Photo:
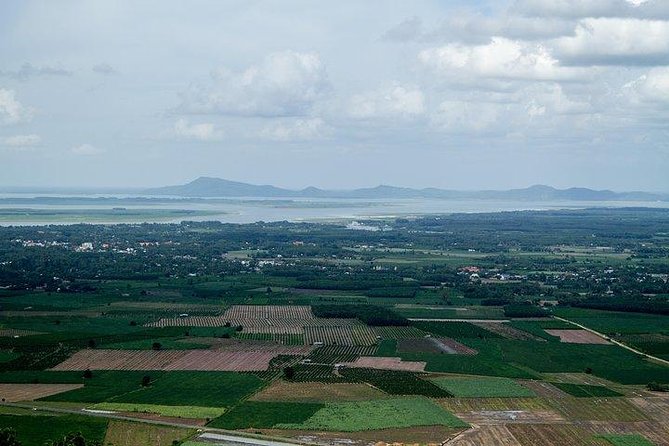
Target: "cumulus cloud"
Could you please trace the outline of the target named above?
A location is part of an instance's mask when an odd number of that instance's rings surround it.
[[[30,63],[24,63],[18,70],[12,71],[0,71],[0,75],[21,81],[25,81],[35,77],[67,76],[72,76],[72,72],[61,67],[46,66],[36,66]]]
[[[376,90],[354,95],[351,99],[348,109],[349,115],[355,118],[385,118],[402,117],[406,118],[419,116],[425,112],[425,98],[423,93],[417,86],[405,86],[398,83],[394,83]]]
[[[26,148],[33,147],[41,143],[41,137],[35,134],[29,134],[27,135],[18,135],[7,137],[2,140],[2,144],[8,147],[16,149],[21,149]]]
[[[563,67],[544,45],[524,42],[495,36],[489,44],[477,45],[450,44],[440,47],[427,49],[420,52],[418,58],[423,65],[446,77],[459,77],[467,79],[473,76],[478,77],[503,79],[541,81],[562,81],[579,80],[586,73],[578,68]]]
[[[637,79],[625,85],[624,92],[627,93],[632,102],[638,103],[643,102],[648,103],[669,104],[669,67],[659,67],[651,70]]]
[[[87,143],[86,143],[73,147],[69,150],[71,154],[82,156],[93,156],[102,154],[106,152],[106,150]]]
[[[546,17],[581,18],[624,17],[651,18],[669,18],[669,4],[664,0],[575,0],[517,0],[510,9],[511,13],[527,16]]]
[[[318,100],[324,97],[329,88],[329,84],[326,69],[318,54],[284,51],[270,54],[260,63],[240,72],[232,71],[226,68],[221,69],[212,74],[211,85],[197,86],[185,95],[180,110],[186,113],[212,113],[228,115],[277,117],[284,116],[298,116],[307,114]]]
[[[261,134],[264,138],[277,141],[298,141],[318,139],[323,137],[330,130],[321,118],[311,118],[309,119],[297,119],[289,121],[282,120],[281,122],[271,123],[264,127]]]
[[[386,31],[382,36],[383,40],[404,42],[417,39],[422,34],[422,21],[419,17],[415,17],[408,18]]]
[[[669,62],[669,21],[610,18],[589,18],[581,21],[578,26],[574,36],[566,37],[557,40],[556,47],[560,58],[563,62],[576,65],[663,65]]]
[[[92,71],[98,74],[103,75],[111,75],[118,74],[118,73],[115,68],[110,65],[106,63],[99,63],[101,64],[97,64],[92,67]]]
[[[437,27],[431,31],[424,33],[421,37],[421,41],[434,42],[457,42],[469,44],[487,44],[494,37],[503,37],[516,40],[535,41],[563,36],[572,34],[575,27],[575,21],[563,18],[541,17],[528,17],[513,15],[490,16],[465,12],[447,18]]]
[[[28,121],[32,119],[33,111],[32,109],[21,104],[16,98],[14,90],[2,89],[0,87],[0,124],[8,125]]]
[[[212,141],[220,139],[222,136],[222,132],[216,128],[214,124],[210,123],[203,123],[191,124],[186,118],[181,118],[174,123],[174,132],[177,137],[187,139],[193,139],[201,141]]]

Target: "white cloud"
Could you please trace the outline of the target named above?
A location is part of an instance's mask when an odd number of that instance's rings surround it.
[[[118,74],[118,73],[115,68],[110,65],[106,63],[99,63],[101,64],[97,64],[92,67],[92,71],[98,74],[105,75],[111,75]]]
[[[350,115],[355,118],[381,118],[404,117],[414,117],[425,113],[425,98],[423,93],[418,87],[401,85],[397,83],[393,83],[374,91],[367,92],[353,96],[350,101],[348,110]]]
[[[298,116],[306,114],[313,106],[315,102],[324,97],[329,88],[326,70],[318,54],[285,51],[269,54],[259,65],[254,65],[241,72],[234,72],[225,68],[214,72],[212,85],[196,87],[185,95],[180,111],[194,113],[217,113],[226,115],[275,117],[280,116]]]
[[[390,41],[399,41],[401,42],[414,40],[420,36],[422,32],[422,20],[416,16],[406,19],[388,30],[383,34],[382,39]]]
[[[629,99],[633,102],[662,103],[669,104],[669,67],[662,67],[660,68],[654,68],[634,81],[626,85],[623,90],[629,95]]]
[[[669,21],[610,18],[589,18],[581,21],[576,29],[574,36],[560,38],[556,42],[556,46],[560,59],[572,64],[591,65],[663,65],[669,62]]]
[[[75,155],[88,156],[92,156],[101,154],[106,152],[106,150],[92,145],[87,143],[85,143],[78,146],[75,146],[70,149],[70,153]]]
[[[580,18],[593,17],[627,17],[650,18],[669,18],[669,3],[665,0],[545,0],[517,0],[510,9],[512,13],[529,16],[546,17]]]
[[[24,81],[34,77],[63,76],[71,76],[72,72],[59,66],[50,66],[46,65],[42,66],[36,66],[30,63],[24,63],[18,70],[12,71],[0,71],[0,75],[12,78],[17,80]]]
[[[220,139],[222,132],[215,127],[213,123],[205,123],[191,124],[187,119],[181,118],[174,123],[174,132],[177,137],[189,139],[194,139],[202,141],[211,141]]]
[[[20,102],[16,100],[14,90],[0,89],[0,124],[14,124],[32,119],[33,111],[28,107],[23,106]]]
[[[261,132],[262,136],[270,140],[283,141],[311,140],[323,137],[329,131],[328,127],[321,118],[313,118],[309,119],[297,119],[290,122],[280,122],[267,125]]]
[[[448,100],[442,102],[435,113],[431,117],[431,124],[438,129],[453,133],[480,133],[492,130],[492,128],[500,126],[500,118],[504,113],[506,106],[502,104],[478,102],[458,100]]]
[[[489,44],[477,45],[450,44],[440,47],[423,50],[419,54],[419,61],[425,66],[446,77],[457,77],[467,80],[477,77],[513,80],[558,81],[578,80],[583,77],[584,72],[578,68],[562,67],[557,60],[543,44],[531,44],[499,37],[495,37]]]
[[[24,148],[32,147],[41,144],[41,137],[35,134],[29,134],[27,135],[18,135],[7,137],[2,140],[3,145],[13,148],[19,149]]]

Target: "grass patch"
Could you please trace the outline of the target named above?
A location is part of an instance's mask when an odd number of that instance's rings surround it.
[[[325,406],[323,404],[315,403],[270,402],[246,401],[211,422],[209,426],[218,428],[229,429],[264,428],[272,428],[280,424],[300,424],[305,422],[317,412]]]
[[[595,438],[601,438],[605,440],[614,446],[653,446],[653,444],[643,436],[636,434],[607,434],[603,435],[599,435]]]
[[[348,432],[394,428],[403,428],[417,426],[429,426],[438,425],[456,428],[469,426],[453,415],[427,399],[419,398],[407,398],[405,399],[394,399],[339,403],[332,403],[328,404],[302,423],[294,423],[278,424],[276,428],[293,429],[342,431]]]
[[[531,397],[536,396],[534,392],[510,379],[504,378],[483,377],[481,378],[437,378],[430,380],[441,388],[447,391],[456,397],[486,398],[501,397]]]
[[[219,417],[225,412],[224,408],[193,406],[176,406],[147,404],[125,403],[116,403],[104,402],[91,406],[92,409],[125,412],[155,413],[164,416],[182,418],[198,418],[202,419]]]
[[[118,445],[131,445],[172,446],[181,440],[192,435],[196,432],[194,429],[189,429],[152,425],[144,423],[140,423],[112,420],[109,424],[103,445],[109,446]]]
[[[575,397],[621,397],[625,395],[603,386],[566,383],[557,383],[553,382],[552,385],[569,394]]]

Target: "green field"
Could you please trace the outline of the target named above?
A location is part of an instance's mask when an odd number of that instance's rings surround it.
[[[19,440],[23,446],[44,446],[48,441],[58,439],[71,432],[80,432],[88,439],[95,441],[102,441],[106,432],[107,424],[107,420],[100,418],[84,416],[70,415],[54,416],[40,415],[27,415],[23,416],[15,415],[0,415],[0,428],[10,427],[15,429]]]
[[[397,399],[339,403],[329,403],[302,423],[290,423],[280,424],[275,427],[289,429],[347,431],[357,431],[418,426],[431,426],[438,425],[450,427],[467,427],[468,425],[429,400],[421,398]]]
[[[264,381],[254,375],[229,372],[190,372],[174,371],[170,372],[106,371],[102,372],[94,371],[93,378],[84,381],[85,387],[45,398],[46,401],[80,402],[91,403],[104,402],[207,407],[228,407],[264,386]],[[143,377],[149,375],[152,379],[151,386],[141,387]]]
[[[451,394],[456,397],[480,398],[499,397],[531,397],[536,396],[534,392],[510,379],[502,378],[433,378],[431,381]]]
[[[634,434],[607,434],[605,435],[598,435],[597,438],[602,438],[609,442],[612,446],[653,446],[653,444],[644,437],[640,435]]]
[[[104,402],[91,406],[92,409],[116,411],[121,412],[134,412],[155,413],[163,416],[185,418],[199,418],[204,419],[208,418],[212,419],[220,416],[225,412],[224,408],[192,406],[176,406],[148,404],[122,403]]]
[[[265,428],[270,428],[275,427],[280,424],[300,424],[305,422],[317,412],[325,406],[323,404],[313,403],[269,402],[246,401],[232,409],[218,418],[214,419],[209,425],[213,427],[228,429]]]

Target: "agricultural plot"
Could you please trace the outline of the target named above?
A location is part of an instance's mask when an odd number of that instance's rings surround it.
[[[538,445],[547,446],[562,446],[566,445],[575,446],[593,446],[598,444],[592,442],[592,435],[583,429],[577,426],[564,424],[560,425],[554,424],[541,424],[537,425],[527,424],[510,424],[506,426],[512,437],[516,439],[521,446],[534,446]]]
[[[451,396],[451,394],[429,381],[421,378],[414,373],[404,371],[354,368],[346,367],[340,370],[340,374],[346,379],[352,382],[362,382],[367,383],[382,391],[392,395],[419,395],[438,398]]]
[[[377,342],[376,334],[370,327],[363,325],[352,325],[348,326],[314,326],[305,327],[305,339],[308,344],[322,343],[325,345],[375,345]]]
[[[152,404],[126,403],[105,402],[92,405],[89,409],[122,412],[150,413],[168,417],[180,418],[203,419],[212,419],[221,416],[225,412],[225,408],[215,407],[187,406],[164,405]]]
[[[16,430],[18,439],[23,446],[44,446],[48,442],[62,437],[71,432],[80,432],[89,440],[101,442],[104,438],[107,427],[107,420],[101,418],[73,415],[52,416],[32,414],[30,415],[6,415],[0,414],[0,429],[9,427]],[[49,429],[44,429],[46,425]]]
[[[227,320],[242,320],[246,319],[265,320],[270,320],[274,319],[283,320],[306,320],[315,318],[309,306],[272,305],[233,305],[225,311],[224,316]]]
[[[370,356],[376,353],[376,346],[350,346],[326,345],[313,350],[311,354],[306,359],[314,363],[325,364],[334,364],[339,363],[352,362],[361,356]]]
[[[533,397],[529,398],[512,398],[508,397],[500,398],[460,398],[455,397],[439,399],[439,404],[447,410],[454,413],[467,414],[498,413],[502,412],[509,413],[523,412],[534,413],[558,413],[546,399]]]
[[[281,424],[300,424],[305,422],[317,412],[325,406],[323,404],[315,403],[270,402],[247,401],[230,410],[230,411],[215,419],[209,425],[212,427],[227,429],[270,428],[276,427]]]
[[[366,430],[372,430],[418,426],[444,426],[458,428],[464,428],[468,425],[429,400],[420,398],[406,398],[340,403],[328,403],[303,422],[299,423],[282,423],[274,426],[283,429],[314,430],[339,431],[347,432]]]
[[[570,395],[581,398],[586,397],[619,397],[623,396],[622,394],[603,386],[593,385],[589,385],[566,383],[550,383],[555,387]]]
[[[313,364],[296,364],[293,368],[295,374],[291,381],[298,382],[312,382],[329,383],[342,381],[341,376],[334,374],[334,369],[333,365]]]
[[[449,443],[454,446],[478,446],[485,445],[508,446],[522,446],[511,434],[506,426],[502,425],[484,425],[468,431],[461,435]]]
[[[246,340],[269,341],[279,343],[285,345],[301,345],[305,344],[304,334],[273,333],[257,333],[239,332],[235,334],[235,338]]]
[[[521,410],[482,410],[484,411],[456,412],[455,415],[466,422],[477,425],[495,425],[518,424],[561,424],[566,422],[565,418],[554,410],[537,410],[533,411]]]
[[[568,397],[569,394],[560,389],[545,381],[533,380],[520,380],[519,382],[525,387],[533,391],[537,396],[545,398],[561,398]]]
[[[474,322],[473,324],[491,332],[495,333],[507,339],[531,341],[545,341],[545,339],[534,335],[526,331],[517,329],[508,323],[490,322]]]
[[[498,334],[490,331],[468,322],[463,322],[455,321],[451,322],[421,321],[412,321],[411,323],[414,327],[441,337],[446,337],[458,339],[467,339],[471,338],[488,339],[503,338]]]
[[[277,401],[300,402],[320,402],[353,401],[379,399],[388,397],[387,394],[365,383],[331,383],[324,385],[321,383],[299,382],[293,382],[278,380],[251,397],[252,401]]]
[[[426,363],[424,362],[402,361],[402,359],[397,357],[379,357],[361,356],[353,362],[343,364],[348,367],[359,368],[379,369],[384,370],[392,370],[412,372],[423,372],[425,368]]]
[[[269,368],[271,360],[279,355],[301,355],[308,354],[312,349],[304,346],[295,347],[276,345],[273,349],[225,350],[186,350],[164,351],[130,350],[81,350],[53,368],[54,371],[114,370],[173,370],[226,371],[263,371]]]
[[[411,326],[379,326],[374,328],[375,333],[383,339],[403,339],[420,338],[424,337],[427,333],[415,327]]]
[[[145,324],[145,327],[155,327],[159,328],[170,327],[224,327],[229,320],[223,316],[219,315],[217,316],[192,316],[184,317],[162,318],[157,321]]]
[[[598,437],[603,439],[613,446],[653,446],[653,444],[644,437],[640,435],[636,434],[607,434],[603,435],[599,435]]]
[[[525,387],[510,379],[504,378],[445,378],[441,377],[431,379],[431,381],[451,394],[456,397],[484,398],[507,397],[517,398],[520,397],[532,397],[536,396],[533,391]]]
[[[30,401],[69,391],[83,387],[83,384],[0,384],[0,397],[3,402],[7,402]]]
[[[568,419],[574,421],[584,421],[631,422],[648,421],[649,417],[624,398],[562,398],[549,401],[553,408],[561,413]]]
[[[473,355],[477,353],[476,350],[472,349],[461,343],[449,338],[423,337],[424,338],[407,339],[409,338],[397,340],[397,351],[401,353],[437,353]]]
[[[579,344],[610,344],[610,342],[593,333],[586,330],[578,329],[546,329],[545,331],[549,334],[560,338],[560,342]]]
[[[629,398],[628,400],[643,412],[655,420],[660,421],[666,421],[669,417],[669,395],[663,394],[657,394],[653,396],[644,398],[638,397]]]
[[[110,421],[102,444],[106,445],[121,446],[142,446],[146,445],[157,446],[171,446],[183,439],[193,434],[195,430],[146,424],[142,424],[123,421],[112,420]]]

